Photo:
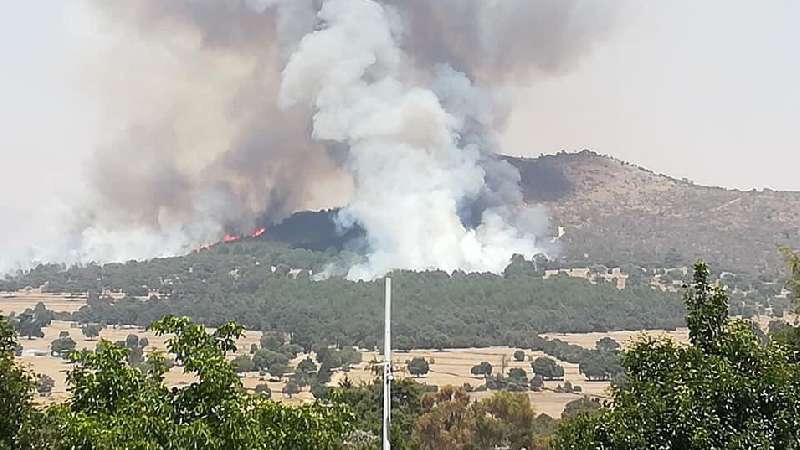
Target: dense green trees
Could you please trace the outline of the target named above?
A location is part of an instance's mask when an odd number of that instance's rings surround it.
[[[154,446],[171,448],[338,448],[347,429],[348,416],[342,409],[315,406],[288,408],[247,395],[224,354],[235,349],[234,340],[241,336],[242,328],[232,323],[225,324],[209,335],[203,327],[181,318],[168,317],[151,325],[156,334],[168,334],[167,347],[183,365],[185,371],[193,373],[199,380],[182,389],[167,389],[163,384],[163,369],[145,372],[127,365],[126,349],[101,341],[96,352],[79,352],[75,358],[78,365],[68,377],[72,395],[67,404],[55,408],[54,412],[62,424],[62,446],[68,448],[142,448]]]
[[[156,259],[150,261],[75,267],[43,265],[13,278],[15,286],[46,286],[47,290],[72,289],[89,293],[88,306],[73,316],[82,323],[129,324],[145,326],[167,314],[186,316],[206,325],[217,326],[232,318],[249,329],[274,332],[262,348],[274,350],[275,337],[301,346],[306,350],[324,344],[336,347],[353,346],[372,348],[379,345],[382,337],[380,322],[382,315],[381,282],[352,282],[336,278],[316,281],[308,278],[297,279],[271,267],[280,265],[317,271],[340,258],[334,254],[293,249],[279,243],[250,241],[217,246],[181,257]],[[641,284],[621,291],[609,285],[592,285],[588,281],[561,277],[543,280],[539,264],[515,258],[505,276],[457,272],[450,275],[440,271],[395,273],[395,343],[401,349],[509,345],[511,340],[548,331],[574,332],[622,329],[672,328],[683,324],[684,310],[678,296],[653,290]],[[102,293],[107,290],[126,292],[130,296],[116,301]],[[142,285],[155,295],[149,298],[133,296],[141,293]]]
[[[500,448],[507,448],[515,450],[535,448],[541,436],[548,433],[552,427],[552,420],[536,415],[527,395],[499,392],[479,402],[471,402],[467,394],[463,389],[447,386],[434,393],[429,393],[422,400],[423,410],[416,423],[413,438],[417,448],[424,450],[452,449],[457,450],[476,450]]]
[[[32,400],[34,385],[32,377],[21,368],[15,361],[16,338],[14,330],[4,317],[0,315],[0,448],[7,449],[19,448],[20,436],[23,426],[33,413]]]
[[[406,349],[503,345],[518,345],[524,349],[530,336],[549,331],[574,332],[624,329],[673,328],[683,324],[684,309],[677,295],[656,291],[644,286],[620,290],[608,285],[593,285],[584,280],[558,277],[546,280],[534,277],[505,278],[494,275],[432,272],[416,273],[400,272],[394,274],[395,286],[394,336],[398,346]],[[197,270],[173,282],[169,296],[144,300],[132,298],[113,300],[102,297],[91,299],[87,305],[73,315],[75,319],[83,323],[132,324],[144,326],[166,314],[185,315],[207,325],[216,326],[231,318],[251,329],[270,332],[262,347],[267,349],[280,345],[279,335],[307,350],[321,346],[374,348],[381,343],[382,289],[381,281],[356,283],[340,279],[317,281],[280,276],[256,266],[249,268],[237,267],[242,277],[249,271],[257,271],[260,281],[255,290],[243,289],[239,279],[230,277],[227,272],[202,272],[208,279],[200,279]]]
[[[143,367],[132,367],[128,361],[129,348],[101,340],[95,352],[85,350],[71,354],[77,364],[67,377],[71,396],[67,401],[37,413],[31,402],[34,386],[44,395],[53,387],[52,378],[39,376],[37,383],[14,362],[13,350],[16,346],[13,332],[5,320],[0,317],[0,448],[65,450],[118,448],[145,449],[155,448],[172,449],[200,448],[213,449],[341,449],[353,422],[353,416],[340,404],[317,404],[300,407],[287,407],[267,400],[262,388],[259,395],[251,396],[245,392],[225,354],[235,349],[234,342],[241,334],[241,328],[232,323],[221,326],[212,334],[187,319],[168,317],[153,324],[152,329],[158,334],[170,334],[167,344],[170,351],[197,380],[185,388],[170,388],[163,384],[163,376],[168,367],[163,355],[156,351]],[[142,348],[139,340],[134,348]]]
[[[249,355],[239,355],[232,360],[232,364],[236,372],[239,373],[252,372],[256,370],[256,367],[252,359]]]
[[[53,318],[53,313],[47,309],[43,303],[39,302],[33,309],[27,309],[22,313],[16,316],[13,320],[13,324],[18,333],[30,339],[34,337],[45,337],[42,328],[48,326],[51,322]]]
[[[596,349],[600,351],[607,352],[612,352],[620,350],[620,344],[612,338],[608,337],[604,337],[596,342]]]
[[[766,346],[759,342],[750,324],[722,317],[727,308],[727,296],[722,287],[708,283],[708,269],[704,263],[695,265],[694,279],[686,297],[692,345],[681,346],[668,339],[645,338],[635,343],[622,356],[626,377],[625,385],[614,390],[614,409],[602,409],[594,415],[581,415],[569,421],[558,431],[556,449],[646,449],[777,448],[786,449],[797,448],[800,437],[800,369],[793,352],[782,344],[773,342]]]

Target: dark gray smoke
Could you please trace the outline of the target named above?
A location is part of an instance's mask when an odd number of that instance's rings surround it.
[[[80,217],[91,219],[78,233],[77,259],[117,259],[175,253],[218,239],[225,232],[247,232],[260,220],[275,221],[296,210],[350,202],[340,220],[357,222],[366,229],[370,247],[369,262],[352,277],[373,277],[393,268],[428,268],[496,270],[514,253],[540,251],[535,238],[546,218],[538,211],[523,209],[517,170],[492,156],[497,151],[496,134],[503,127],[511,107],[502,89],[507,80],[530,80],[567,71],[612,29],[617,4],[569,0],[146,0],[127,2],[91,1],[113,44],[87,66],[107,107],[113,137],[96,154],[89,171],[94,193]],[[399,230],[392,226],[396,204],[413,205],[404,213],[418,216],[418,223]],[[444,180],[429,193],[404,191],[421,176],[439,176]],[[385,184],[391,170],[408,177],[399,184]],[[428,216],[425,210],[440,207],[457,215]],[[419,156],[418,167],[408,161]],[[142,238],[151,243],[134,246]],[[450,242],[437,249],[436,241]]]

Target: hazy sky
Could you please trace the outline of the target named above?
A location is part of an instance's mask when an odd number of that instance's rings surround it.
[[[681,1],[640,2],[625,11],[615,32],[572,72],[521,84],[515,94],[514,115],[504,137],[506,153],[530,155],[588,148],[644,165],[654,170],[703,183],[743,188],[761,187],[800,190],[800,128],[797,123],[800,116],[800,2],[794,1]],[[48,213],[47,208],[80,191],[86,157],[102,137],[97,125],[99,105],[89,94],[92,75],[84,72],[80,62],[102,34],[81,12],[77,2],[2,0],[0,4],[0,52],[3,62],[0,72],[0,168],[0,211],[20,219]]]
[[[646,166],[651,169],[679,177],[688,177],[700,183],[748,189],[754,187],[800,190],[800,89],[800,2],[791,0],[758,2],[728,0],[639,2],[636,10],[627,10],[616,32],[572,73],[541,81],[525,89],[516,104],[514,119],[505,137],[509,153],[532,155],[562,149],[574,150],[589,148]]]

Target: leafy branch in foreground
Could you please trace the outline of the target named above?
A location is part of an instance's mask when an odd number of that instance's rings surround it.
[[[694,281],[686,297],[692,345],[681,346],[668,339],[643,338],[622,355],[627,381],[624,386],[615,389],[613,408],[602,408],[598,414],[579,416],[563,423],[553,443],[557,449],[700,449],[798,448],[800,440],[800,367],[794,361],[794,353],[784,345],[774,342],[762,346],[749,323],[722,317],[722,311],[727,311],[727,295],[721,288],[708,284],[708,267],[700,261],[695,266]]]
[[[209,335],[203,326],[193,323],[189,319],[169,316],[152,324],[151,329],[158,335],[169,334],[167,349],[196,381],[183,388],[170,388],[164,385],[163,376],[168,369],[163,355],[156,353],[142,368],[129,366],[127,355],[129,349],[104,341],[100,342],[95,352],[83,351],[72,354],[77,365],[68,376],[68,383],[72,396],[66,403],[48,409],[48,417],[56,424],[58,440],[51,444],[58,449],[94,449],[98,448],[163,449],[203,448],[208,449],[340,449],[345,435],[350,431],[351,415],[344,406],[320,403],[298,407],[291,407],[272,402],[263,396],[247,394],[225,354],[235,350],[235,340],[242,335],[242,327],[230,322]]]

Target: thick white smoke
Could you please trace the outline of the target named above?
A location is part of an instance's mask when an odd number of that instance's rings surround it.
[[[320,9],[319,18],[324,27],[305,36],[284,70],[280,100],[282,107],[290,107],[302,102],[311,104],[315,110],[313,118],[315,140],[343,142],[350,150],[347,164],[355,179],[355,193],[344,213],[347,220],[358,222],[367,232],[370,249],[367,262],[350,269],[349,278],[373,278],[395,268],[482,271],[501,272],[514,252],[532,257],[538,251],[534,230],[520,230],[510,222],[520,204],[484,209],[477,227],[469,229],[463,224],[459,209],[486,191],[486,172],[481,165],[484,149],[472,144],[459,145],[467,118],[490,122],[491,108],[475,111],[468,107],[478,96],[464,75],[446,67],[440,70],[434,84],[450,91],[444,93],[460,111],[448,112],[433,88],[424,86],[411,68],[413,62],[400,47],[391,9],[371,0],[330,0]]]
[[[140,0],[132,2],[84,1],[103,45],[84,56],[82,80],[102,105],[101,142],[87,166],[87,191],[79,203],[69,205],[69,219],[57,221],[56,233],[29,246],[18,245],[0,257],[0,271],[35,260],[61,262],[112,261],[179,254],[220,239],[225,232],[243,233],[302,209],[346,206],[337,219],[343,227],[358,225],[366,231],[365,262],[349,269],[350,278],[372,278],[393,269],[430,269],[501,272],[513,253],[530,256],[542,250],[536,238],[544,233],[548,218],[543,211],[523,204],[519,171],[494,155],[499,152],[496,135],[505,125],[512,104],[502,90],[508,80],[529,82],[566,71],[612,28],[615,8],[584,0]]]

